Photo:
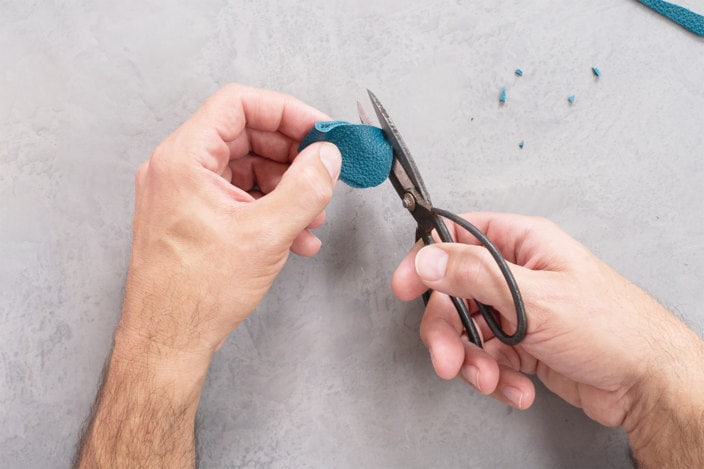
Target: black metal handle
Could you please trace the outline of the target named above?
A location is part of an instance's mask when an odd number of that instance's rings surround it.
[[[461,298],[450,296],[451,301],[457,311],[464,328],[467,334],[469,341],[482,348],[483,346],[480,334],[475,324],[470,315],[466,301]],[[443,242],[454,242],[442,218],[439,215],[433,214],[434,224],[438,235]],[[420,229],[417,235],[420,235],[426,245],[434,243],[431,232],[420,233]],[[432,290],[429,290],[422,296],[426,305],[429,300]]]
[[[466,220],[451,212],[433,207],[431,211],[438,218],[437,229],[441,239],[446,242],[453,242],[442,217],[449,219],[473,235],[488,250],[498,266],[506,282],[513,299],[516,312],[516,331],[512,334],[508,334],[502,328],[495,315],[493,308],[474,299],[489,328],[500,341],[508,345],[516,345],[523,340],[527,332],[527,321],[524,303],[516,281],[506,261],[500,252],[487,236],[476,227]],[[465,302],[461,300],[461,309],[453,297],[456,308],[471,341],[478,345],[482,346],[473,340],[464,318],[467,310]],[[470,328],[476,330],[473,322],[470,317]]]

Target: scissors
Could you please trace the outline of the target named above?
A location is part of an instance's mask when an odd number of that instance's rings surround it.
[[[474,300],[487,325],[497,339],[508,345],[516,345],[522,341],[527,331],[527,322],[524,304],[516,281],[501,253],[483,232],[466,220],[451,212],[433,206],[427,191],[409,150],[395,125],[379,100],[371,91],[367,90],[384,135],[393,148],[393,160],[389,179],[402,201],[403,205],[411,214],[417,223],[416,240],[422,239],[425,245],[432,244],[434,230],[443,242],[454,242],[443,219],[448,219],[474,236],[488,250],[501,271],[511,293],[516,312],[516,331],[512,334],[507,333],[502,327],[497,314],[491,306]],[[469,341],[480,347],[483,346],[479,332],[469,312],[466,300],[450,296],[452,302],[461,320]],[[372,125],[361,104],[357,103],[360,120],[365,124]],[[432,292],[428,291],[423,297],[426,304]]]

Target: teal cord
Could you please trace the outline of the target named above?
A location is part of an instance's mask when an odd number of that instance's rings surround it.
[[[704,16],[696,13],[684,7],[660,0],[636,0],[648,7],[683,27],[693,33],[704,38]]]

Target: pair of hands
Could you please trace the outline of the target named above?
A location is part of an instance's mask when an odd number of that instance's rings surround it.
[[[331,144],[314,144],[296,155],[296,148],[314,122],[330,118],[290,96],[231,84],[212,96],[198,112],[163,143],[137,173],[133,248],[122,319],[118,328],[114,355],[140,349],[146,343],[153,352],[153,363],[166,369],[187,372],[195,365],[205,367],[230,332],[257,306],[286,262],[289,251],[306,256],[317,254],[321,242],[309,231],[321,224],[340,169],[340,152]],[[478,320],[486,345],[483,350],[467,342],[454,309],[443,292],[488,303],[510,321],[514,304],[488,251],[458,232],[460,243],[415,247],[398,268],[391,283],[398,298],[412,300],[428,288],[435,289],[421,323],[421,337],[429,349],[436,372],[445,380],[460,376],[480,391],[523,410],[535,400],[534,386],[525,374],[535,374],[553,391],[604,425],[622,425],[630,432],[637,432],[645,418],[672,389],[687,383],[687,369],[693,357],[702,358],[701,342],[694,334],[647,295],[597,259],[587,249],[546,220],[510,215],[479,213],[465,216],[489,236],[510,263],[523,295],[528,316],[528,335],[518,347],[501,345]],[[673,360],[672,344],[677,344],[677,358]]]

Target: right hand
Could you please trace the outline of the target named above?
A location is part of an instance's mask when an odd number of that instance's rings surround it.
[[[582,245],[547,220],[507,214],[473,213],[464,216],[494,242],[509,263],[523,296],[528,317],[528,333],[521,345],[510,347],[494,338],[481,317],[474,315],[486,344],[484,350],[468,342],[457,313],[446,295],[432,294],[421,324],[421,337],[428,348],[437,374],[447,380],[459,375],[480,391],[520,409],[529,408],[535,397],[534,385],[524,373],[537,375],[548,388],[570,403],[583,409],[589,417],[607,426],[623,425],[627,431],[635,430],[641,420],[668,394],[687,392],[692,400],[704,387],[702,342],[693,332],[644,292],[603,263]],[[414,299],[428,289],[464,298],[472,298],[494,307],[500,314],[505,330],[515,326],[515,307],[500,271],[488,252],[470,234],[447,223],[459,243],[440,243],[424,247],[416,245],[395,272],[392,284],[395,293],[402,300]],[[470,300],[470,312],[477,313],[477,307]]]

